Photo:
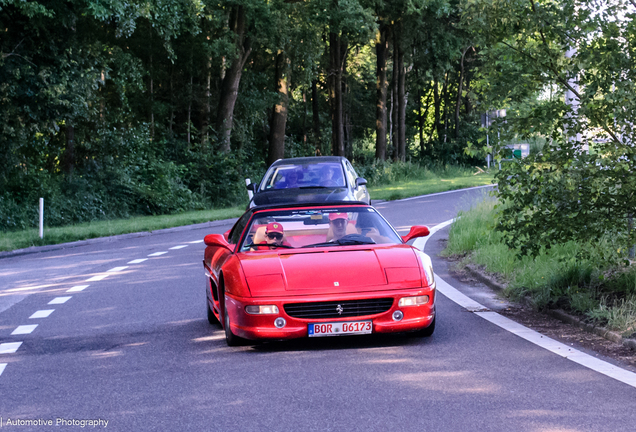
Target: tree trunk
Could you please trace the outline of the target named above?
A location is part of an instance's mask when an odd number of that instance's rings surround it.
[[[150,35],[149,42],[150,46],[149,66],[150,92],[150,104],[149,108],[150,114],[150,124],[151,128],[150,133],[150,139],[154,141],[154,91],[153,68],[152,41],[152,27],[150,30]]]
[[[275,162],[275,161],[284,157],[286,123],[288,110],[288,86],[289,64],[287,57],[281,49],[276,56],[275,80],[279,96],[279,102],[274,106],[273,111],[270,132],[268,159],[268,166]]]
[[[444,107],[443,138],[443,142],[446,143],[448,135],[448,126],[449,96],[448,84],[450,75],[451,74],[447,72],[445,76],[444,85],[442,91],[442,98],[444,103]]]
[[[376,55],[377,61],[376,70],[377,74],[376,87],[376,147],[375,158],[384,161],[386,158],[387,113],[387,89],[388,85],[386,73],[386,68],[388,49],[388,37],[387,39],[388,27],[382,23],[376,37]]]
[[[419,133],[420,145],[421,149],[420,150],[422,155],[426,154],[426,146],[424,138],[424,128],[428,113],[431,94],[431,90],[427,90],[427,99],[426,99],[424,112],[422,114],[422,107],[419,107],[418,114],[419,112],[419,120],[418,118],[419,126]],[[419,99],[421,102],[421,95]]]
[[[343,127],[342,82],[341,48],[342,46],[341,37],[337,34],[332,32],[329,34],[330,48],[330,68],[329,72],[330,84],[331,115],[332,121],[332,153],[336,156],[344,156],[344,132]]]
[[[190,150],[191,144],[191,128],[192,116],[193,84],[193,75],[191,70],[190,73],[190,80],[189,91],[188,96],[189,94],[189,99],[187,117],[187,149]]]
[[[441,99],[439,93],[439,82],[436,77],[434,80],[434,108],[435,106],[434,113],[434,130],[437,131],[438,137],[438,141],[441,141],[441,134],[440,119]]]
[[[463,87],[464,73],[464,59],[467,52],[470,46],[463,51],[460,62],[460,75],[459,79],[457,97],[456,101],[455,118],[455,138],[458,138],[460,108],[461,104]]]
[[[75,148],[74,131],[74,127],[68,119],[66,122],[66,147],[64,153],[63,160],[63,164],[64,170],[67,176],[68,181],[71,182],[73,177],[75,157]]]
[[[397,49],[398,40],[395,33],[395,28],[393,28],[393,59],[392,82],[392,109],[391,107],[392,115],[392,160],[397,161],[399,157],[399,101],[398,92],[399,70],[398,47]]]
[[[237,53],[226,73],[222,83],[216,122],[216,131],[218,135],[221,153],[230,153],[230,141],[233,122],[233,113],[238,94],[238,90],[244,65],[251,52],[251,42],[246,36],[246,16],[242,5],[232,8],[229,25],[231,29],[236,35],[237,45],[236,43]]]
[[[173,127],[175,115],[174,108],[174,93],[173,89],[174,85],[173,86],[174,76],[174,63],[171,67],[170,78],[170,104],[169,127],[169,134],[170,138],[173,138]]]
[[[317,85],[317,80],[312,80],[312,114],[313,120],[314,140],[314,144],[316,153],[320,152],[321,143],[320,124],[320,118]]]
[[[209,140],[209,131],[211,108],[210,100],[211,98],[211,92],[212,58],[208,56],[208,60],[206,66],[206,81],[203,104],[201,108],[201,116],[202,118],[200,128],[202,151],[206,151]]]
[[[398,106],[399,110],[398,115],[398,159],[405,162],[406,150],[406,129],[405,125],[406,115],[406,106],[405,85],[406,71],[404,65],[404,54],[403,50],[397,42],[398,50]]]

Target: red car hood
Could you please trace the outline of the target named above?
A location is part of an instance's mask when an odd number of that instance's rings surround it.
[[[252,297],[342,293],[420,287],[422,282],[418,259],[411,247],[406,245],[391,245],[370,248],[357,246],[314,250],[290,250],[262,251],[240,254],[241,263]]]

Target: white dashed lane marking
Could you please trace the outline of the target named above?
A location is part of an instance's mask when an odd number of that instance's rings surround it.
[[[147,258],[142,258],[144,259],[136,259],[127,263],[128,264],[137,264],[143,262],[147,260]]]
[[[41,310],[37,311],[30,316],[29,319],[44,318],[45,318],[51,315],[54,311],[54,309],[50,309],[46,310]]]
[[[128,268],[128,266],[119,266],[121,267],[116,267],[111,269],[107,271],[109,273],[118,272]]]
[[[4,371],[7,365],[6,363],[0,363],[0,374],[1,376]]]
[[[108,277],[110,275],[107,273],[105,274],[97,275],[90,278],[86,280],[87,282],[98,281],[102,280]]]
[[[66,296],[64,297],[57,297],[52,300],[48,303],[49,305],[56,304],[62,304],[68,301],[73,296]]]
[[[88,285],[78,285],[80,286],[75,286],[66,291],[67,292],[79,292],[83,290],[88,287],[90,286]]]
[[[158,252],[151,254],[148,255],[148,257],[153,257],[162,255],[167,253],[167,251],[161,251],[163,252]]]
[[[10,343],[4,343],[0,344],[0,354],[6,354],[15,353],[20,346],[21,346],[23,342],[12,342]]]
[[[176,250],[181,249],[189,246],[187,245],[179,245],[174,247],[168,248],[171,250]]]
[[[205,240],[197,240],[195,241],[189,242],[190,244],[194,244],[201,243]]]
[[[11,334],[12,335],[16,335],[29,334],[33,332],[38,325],[36,324],[34,325],[22,325],[17,327]]]

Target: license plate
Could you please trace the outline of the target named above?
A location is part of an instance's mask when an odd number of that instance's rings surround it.
[[[344,322],[322,323],[308,324],[308,336],[312,337],[333,336],[359,334],[368,334],[372,333],[372,321],[358,321],[354,322]]]

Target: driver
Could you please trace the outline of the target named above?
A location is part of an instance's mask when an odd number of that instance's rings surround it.
[[[347,234],[346,229],[349,222],[348,214],[345,212],[341,213],[329,213],[329,224],[332,229],[333,235],[332,241],[336,241],[343,237]]]

